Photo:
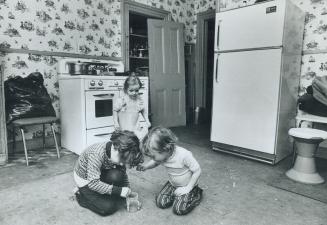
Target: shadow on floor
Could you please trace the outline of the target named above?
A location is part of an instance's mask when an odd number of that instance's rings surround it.
[[[210,128],[211,130],[210,124],[203,124],[195,125],[191,124],[193,125],[189,125],[181,127],[173,127],[170,129],[174,132],[181,142],[192,144],[199,146],[205,147],[209,147],[211,146],[210,137]]]
[[[28,157],[30,166],[35,165],[41,164],[44,160],[53,158],[57,158],[57,153],[55,148],[48,148],[44,149],[42,148],[38,148],[36,149],[28,150]],[[26,164],[25,156],[24,152],[18,152],[14,154],[9,154],[8,159],[8,163],[2,167],[7,167],[19,165],[24,164]],[[73,154],[73,153],[61,147],[60,152],[60,156],[62,157],[64,156]]]
[[[313,185],[309,184],[305,184],[294,181],[290,179],[283,173],[284,174],[277,175],[272,177],[268,180],[267,184],[274,187],[290,192],[310,198],[324,203],[327,204],[327,183]],[[317,170],[321,176],[327,179],[327,159],[317,158],[316,161]]]
[[[7,164],[3,166],[0,166],[0,173],[6,176],[0,176],[0,191],[7,188],[28,182],[30,182],[41,179],[51,177],[73,171],[74,164],[78,157],[78,156],[69,151],[65,149],[61,149],[61,158],[58,159],[56,153],[56,149],[42,150],[39,149],[35,150],[30,150],[29,155],[30,165],[26,167],[25,156],[26,155],[18,153],[13,156],[10,156]]]

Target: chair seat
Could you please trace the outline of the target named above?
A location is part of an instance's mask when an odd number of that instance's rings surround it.
[[[289,133],[289,135],[294,137],[306,139],[327,139],[327,132],[325,131],[320,130],[311,128],[291,128],[288,133]]]
[[[25,118],[16,120],[12,122],[12,125],[17,126],[15,127],[30,125],[45,124],[49,123],[53,123],[59,120],[58,119],[57,117],[37,117],[35,118]]]
[[[17,126],[20,130],[22,137],[26,162],[27,166],[29,165],[28,155],[25,137],[24,132],[24,126],[34,125],[38,125],[42,124],[43,126],[43,147],[45,147],[45,124],[49,124],[51,127],[51,129],[53,136],[57,153],[57,157],[60,158],[59,146],[58,145],[56,138],[56,134],[54,128],[54,123],[60,120],[56,117],[36,117],[34,118],[28,118],[18,119],[14,121],[11,123],[13,130],[13,152],[15,149],[15,129]]]

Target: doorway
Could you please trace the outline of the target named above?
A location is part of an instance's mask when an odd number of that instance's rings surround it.
[[[147,23],[149,18],[150,19],[169,20],[169,12],[164,10],[159,9],[135,2],[131,0],[122,0],[123,10],[122,18],[123,24],[122,35],[124,67],[125,71],[135,72],[141,76],[145,76],[149,77],[149,63],[148,34],[148,30]],[[152,123],[152,107],[149,101],[149,119]],[[147,97],[150,99],[150,96]]]
[[[195,112],[195,120],[199,120],[194,122],[209,128],[210,130],[212,110],[213,88],[214,47],[215,21],[215,10],[208,10],[208,11],[197,14],[197,32],[196,55],[196,60],[197,64],[196,68],[197,74],[196,83],[195,87],[196,91],[195,102],[196,107]]]
[[[205,116],[204,123],[211,124],[212,107],[213,93],[213,83],[214,51],[214,42],[215,22],[215,18],[211,18],[205,21],[206,26],[205,27],[205,39],[207,44],[206,48],[204,74],[206,74],[206,78],[205,84],[206,82],[205,91],[205,109],[206,114]]]
[[[168,127],[185,125],[185,82],[184,55],[184,29],[183,24],[170,21],[170,15],[168,11],[151,7],[129,0],[124,0],[123,26],[124,26],[123,32],[124,54],[125,71],[139,72],[137,74],[141,76],[149,76],[149,97],[150,101],[149,108],[149,118],[153,126],[160,125]]]
[[[130,0],[126,0],[122,2],[124,11],[123,16],[123,32],[122,40],[124,47],[123,55],[124,59],[125,71],[137,72],[141,75],[148,76],[149,68],[148,45],[148,38],[147,23],[148,19],[168,20],[169,12],[142,4],[134,2]]]

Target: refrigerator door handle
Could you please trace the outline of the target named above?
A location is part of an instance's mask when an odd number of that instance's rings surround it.
[[[218,20],[216,25],[215,28],[215,36],[216,40],[215,47],[215,51],[218,51],[219,49],[219,39],[221,27],[222,21],[221,19],[219,20]]]
[[[214,56],[214,64],[215,62],[214,66],[215,78],[215,82],[218,83],[218,61],[219,63],[218,58],[219,54],[217,53],[215,53]]]

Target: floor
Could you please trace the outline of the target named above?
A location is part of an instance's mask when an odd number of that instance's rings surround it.
[[[141,211],[134,213],[129,213],[123,208],[112,216],[101,217],[79,206],[74,199],[72,192],[74,185],[72,177],[72,168],[78,156],[71,154],[65,154],[62,158],[58,159],[54,156],[38,161],[27,168],[23,162],[0,168],[0,224],[17,225],[41,224],[78,225],[87,224],[152,225],[170,224],[235,225],[318,225],[327,225],[327,204],[293,193],[276,188],[268,184],[272,177],[283,174],[289,167],[290,159],[286,159],[277,165],[273,166],[237,157],[212,151],[208,139],[209,129],[197,126],[173,128],[174,132],[179,136],[180,144],[193,152],[202,167],[202,175],[200,179],[200,186],[204,189],[204,197],[202,203],[192,212],[185,216],[175,216],[170,209],[162,210],[155,207],[154,196],[167,179],[163,169],[159,167],[145,172],[129,171],[129,177],[132,189],[139,193],[139,197],[143,205]]]

